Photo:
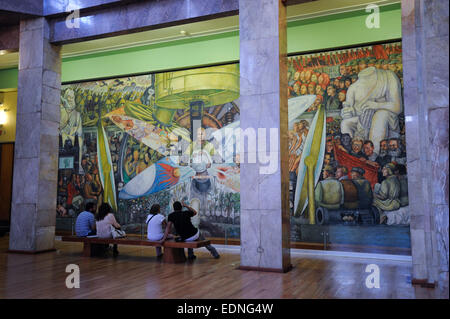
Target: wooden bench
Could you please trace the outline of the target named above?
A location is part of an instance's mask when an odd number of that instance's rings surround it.
[[[91,257],[92,247],[93,244],[111,244],[124,245],[147,246],[159,246],[164,247],[163,262],[168,263],[181,263],[186,261],[186,257],[184,252],[184,248],[198,248],[206,246],[210,244],[209,240],[186,242],[177,242],[173,239],[167,240],[162,244],[158,242],[146,240],[139,237],[130,237],[128,236],[124,238],[114,239],[110,238],[108,239],[104,239],[96,237],[86,238],[88,237],[67,236],[63,236],[60,240],[68,242],[82,242],[84,245],[83,256],[87,257]]]

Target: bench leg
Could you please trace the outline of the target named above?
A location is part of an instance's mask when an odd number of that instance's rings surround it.
[[[84,242],[83,256],[86,257],[91,257],[91,243]]]
[[[183,248],[172,248],[164,247],[163,262],[168,263],[181,263],[186,262],[186,257]]]

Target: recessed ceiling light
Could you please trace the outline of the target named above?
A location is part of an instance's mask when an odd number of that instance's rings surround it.
[[[189,36],[189,32],[185,31],[186,30],[182,30],[181,29],[180,34],[184,36]]]

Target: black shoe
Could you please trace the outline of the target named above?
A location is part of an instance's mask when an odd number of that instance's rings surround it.
[[[190,260],[192,260],[196,259],[196,256],[195,255],[190,255],[192,256],[188,256],[189,261]]]
[[[114,250],[116,251],[113,251],[113,257],[117,257],[119,255],[119,251],[118,250]]]
[[[213,255],[214,259],[219,259],[220,257],[220,256],[218,253],[217,255]]]

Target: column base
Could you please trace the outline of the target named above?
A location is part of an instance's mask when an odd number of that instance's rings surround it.
[[[22,254],[37,254],[51,252],[55,252],[56,250],[56,248],[51,248],[53,249],[39,250],[34,251],[16,250],[7,250],[7,253]]]
[[[266,268],[262,267],[246,266],[238,266],[237,269],[240,270],[260,271],[263,272],[271,272],[284,273],[288,272],[293,268],[292,264],[289,264],[289,265],[283,268]]]
[[[437,286],[437,282],[433,282],[431,283],[429,282],[425,279],[414,279],[414,277],[411,281],[411,284],[414,285],[419,285],[423,288],[436,288]]]

